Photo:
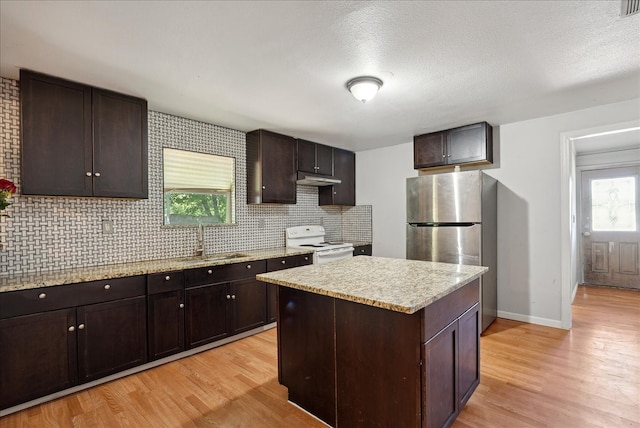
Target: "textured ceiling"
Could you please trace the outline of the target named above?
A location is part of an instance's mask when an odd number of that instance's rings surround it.
[[[119,2],[0,1],[0,75],[16,79],[22,67],[147,98],[151,109],[247,131],[260,127],[356,151],[412,141],[413,135],[485,120],[497,125],[640,97],[640,14],[620,19],[619,1],[558,1],[294,2],[204,2],[137,1]],[[344,87],[346,80],[361,75],[376,75],[385,83],[375,100],[365,104],[355,101]]]

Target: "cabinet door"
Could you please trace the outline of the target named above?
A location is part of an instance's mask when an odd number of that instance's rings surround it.
[[[316,164],[316,143],[309,141],[298,139],[297,142],[297,170],[310,173],[317,173]]]
[[[87,382],[145,363],[147,359],[146,324],[146,300],[144,296],[85,306],[77,308],[78,354],[78,359],[80,383]]]
[[[338,205],[355,206],[355,153],[345,150],[334,148],[334,175],[341,180],[341,184],[330,186],[324,186],[319,189],[319,205]]]
[[[20,76],[21,120],[21,193],[32,195],[82,196],[92,196],[92,159],[91,88],[80,84],[32,72],[21,70]]]
[[[224,283],[216,285],[210,285],[194,288],[187,289],[185,293],[186,325],[186,345],[188,349],[200,346],[223,338],[227,336],[227,305],[228,284]]]
[[[491,136],[487,134],[489,127],[485,122],[457,128],[448,131],[447,136],[447,155],[446,164],[459,164],[473,162],[492,162],[489,150],[488,138]]]
[[[457,352],[456,345],[457,337],[457,322],[456,320],[423,345],[424,392],[423,397],[423,426],[427,428],[438,428],[450,425],[456,417],[458,409],[457,378],[456,366]]]
[[[291,137],[263,130],[257,130],[247,134],[247,195],[248,203],[273,203],[296,204],[297,154],[297,147],[296,140]]]
[[[55,311],[34,314],[0,320],[0,410],[74,386],[78,379],[75,322],[75,309],[64,309]]]
[[[480,358],[479,360],[480,338],[479,305],[478,303],[459,318],[458,323],[458,393],[459,409],[462,409],[479,384],[480,378]]]
[[[147,104],[145,100],[94,88],[93,92],[94,172],[94,196],[115,197],[148,198],[147,177],[148,173],[147,160]]]
[[[148,330],[149,360],[159,359],[185,350],[185,324],[184,291],[179,290],[177,291],[161,293],[148,296]]]
[[[230,334],[235,334],[258,327],[265,324],[267,303],[267,288],[265,283],[252,279],[231,282],[230,288],[233,307],[231,313],[232,318]]]
[[[321,144],[316,144],[316,164],[317,170],[315,171],[319,174],[328,175],[334,175],[334,170],[333,147],[328,146]]]
[[[414,169],[418,169],[422,168],[445,165],[446,158],[446,135],[444,131],[443,132],[439,132],[420,135],[414,137]]]

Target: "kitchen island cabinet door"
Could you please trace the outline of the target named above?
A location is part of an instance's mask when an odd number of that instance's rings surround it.
[[[148,328],[149,360],[156,360],[185,350],[185,316],[184,293],[183,289],[175,291],[148,295]]]
[[[146,296],[132,298],[85,306],[77,308],[77,316],[79,379],[80,383],[88,382],[145,363],[147,359]]]
[[[64,309],[0,320],[0,410],[71,387],[77,384],[78,379],[76,337],[75,329],[76,313],[75,309]]]
[[[252,279],[244,279],[246,280],[235,281],[230,284],[231,301],[232,307],[230,312],[232,320],[230,324],[231,328],[230,335],[235,334],[255,328],[259,327],[265,324],[267,308],[267,285],[263,282]]]
[[[141,99],[100,89],[93,89],[93,131],[94,177],[93,192],[94,196],[109,197],[148,198],[147,133],[147,104],[146,100]]]
[[[457,321],[455,321],[437,334],[423,345],[423,374],[424,378],[423,389],[423,400],[424,406],[422,426],[426,428],[438,428],[449,426],[457,416],[458,410],[457,371]]]
[[[458,321],[458,352],[458,400],[459,409],[463,408],[472,394],[480,383],[480,337],[478,332],[480,331],[480,321],[479,304],[477,304],[460,317]]]
[[[222,284],[210,285],[187,289],[185,293],[186,325],[186,345],[187,349],[194,348],[223,338],[227,336],[227,313],[229,306],[227,303],[228,288],[228,283],[220,283]]]

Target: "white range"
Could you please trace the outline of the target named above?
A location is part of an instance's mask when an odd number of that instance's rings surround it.
[[[301,226],[291,227],[286,229],[286,246],[290,248],[301,248],[314,250],[313,257],[313,264],[319,264],[326,263],[337,260],[353,257],[354,248],[352,243],[334,242],[325,242],[325,230],[323,226],[313,225],[315,226]]]

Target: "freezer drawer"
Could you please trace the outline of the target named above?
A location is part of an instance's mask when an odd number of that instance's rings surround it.
[[[467,226],[440,226],[407,224],[407,259],[471,265],[481,265],[481,235],[482,227],[479,223]]]

